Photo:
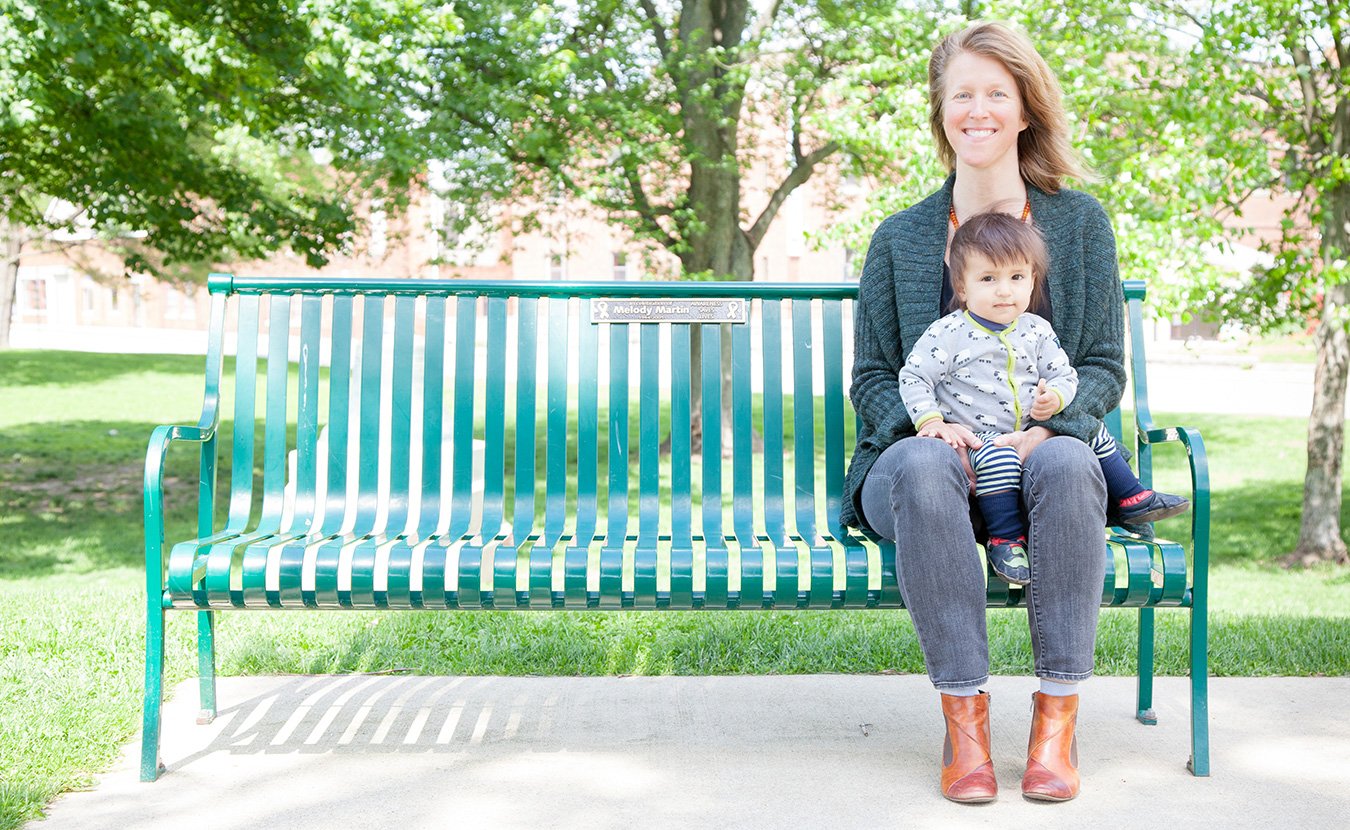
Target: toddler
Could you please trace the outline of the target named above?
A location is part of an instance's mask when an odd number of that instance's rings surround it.
[[[1023,428],[1029,421],[1044,421],[1065,408],[1077,390],[1077,375],[1048,321],[1027,311],[1043,291],[1048,262],[1047,248],[1038,230],[1012,215],[995,212],[974,216],[956,229],[948,255],[952,289],[961,308],[933,322],[916,343],[899,375],[901,397],[920,436],[939,438],[958,448],[966,445],[954,424],[968,428],[983,442],[969,453],[976,478],[976,497],[988,531],[987,557],[996,575],[1010,584],[1025,585],[1031,580],[1025,526],[1020,507],[1021,462],[1014,447],[993,445],[994,438]],[[1091,445],[1102,466],[1110,504],[1116,505],[1121,522],[1142,525],[1176,515],[1189,508],[1188,499],[1143,488],[1104,423]]]

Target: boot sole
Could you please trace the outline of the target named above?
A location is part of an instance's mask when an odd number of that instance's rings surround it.
[[[980,804],[993,802],[997,799],[997,795],[968,798],[962,799],[954,798],[944,795],[944,798],[954,803],[965,804]]]
[[[1152,523],[1176,516],[1186,512],[1190,507],[1189,501],[1179,505],[1152,510],[1134,517],[1121,517],[1121,521],[1126,524],[1142,525]]]
[[[1060,803],[1072,800],[1078,795],[1076,793],[1067,797],[1059,797],[1041,793],[1023,792],[1023,796],[1025,800]]]

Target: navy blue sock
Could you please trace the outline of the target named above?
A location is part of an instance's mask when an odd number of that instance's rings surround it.
[[[1025,536],[1025,528],[1020,511],[1020,491],[1015,488],[977,496],[977,500],[990,536],[1010,540]]]
[[[1117,504],[1122,500],[1142,493],[1145,489],[1139,481],[1118,449],[1104,458],[1099,459],[1102,471],[1105,478],[1108,497],[1108,504]]]

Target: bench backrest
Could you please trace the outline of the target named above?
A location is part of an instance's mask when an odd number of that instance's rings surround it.
[[[843,479],[856,428],[846,392],[851,378],[853,284],[653,283],[278,280],[214,275],[205,420],[232,419],[232,474],[226,525],[214,525],[208,499],[200,517],[200,536],[347,540],[377,552],[386,544],[433,547],[447,557],[442,597],[415,578],[403,597],[374,586],[369,597],[348,596],[355,605],[441,604],[501,607],[564,605],[663,607],[758,607],[899,606],[890,564],[873,542],[839,527]],[[232,374],[221,365],[230,350],[237,354]]]

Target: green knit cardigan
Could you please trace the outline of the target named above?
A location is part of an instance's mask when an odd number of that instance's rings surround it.
[[[954,176],[942,188],[921,202],[884,220],[874,232],[860,279],[854,326],[855,350],[850,400],[861,421],[855,448],[846,476],[841,521],[848,526],[867,527],[861,505],[862,484],[875,460],[895,441],[916,434],[899,393],[898,373],[920,335],[939,316],[948,220]],[[1046,239],[1050,260],[1047,278],[1053,327],[1079,375],[1078,393],[1066,410],[1040,423],[1057,433],[1088,441],[1097,433],[1101,418],[1120,403],[1124,387],[1123,316],[1124,304],[1113,231],[1104,210],[1092,196],[1065,188],[1051,194],[1027,185],[1033,220]]]

